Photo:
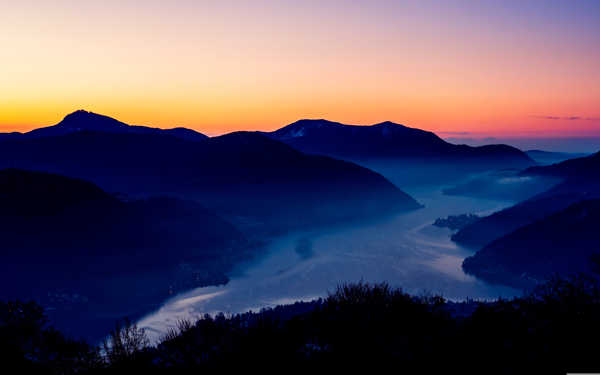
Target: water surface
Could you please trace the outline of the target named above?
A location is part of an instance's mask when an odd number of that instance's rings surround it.
[[[332,229],[328,231],[295,233],[273,240],[268,247],[268,253],[263,259],[248,266],[224,286],[199,288],[177,296],[167,302],[158,310],[141,320],[140,326],[146,328],[152,339],[156,339],[181,318],[195,319],[206,313],[239,313],[271,306],[322,297],[341,283],[363,280],[369,282],[386,282],[413,294],[426,293],[440,294],[449,299],[458,300],[467,298],[486,299],[512,296],[519,293],[514,289],[488,284],[463,273],[461,266],[462,260],[474,252],[457,246],[450,239],[451,230],[431,226],[436,218],[454,214],[470,213],[487,214],[512,204],[507,202],[461,197],[445,196],[438,190],[409,192],[426,206],[416,211],[391,217],[377,222]]]

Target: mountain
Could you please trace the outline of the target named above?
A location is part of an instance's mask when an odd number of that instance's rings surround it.
[[[207,136],[192,130],[184,128],[163,129],[141,126],[132,126],[109,117],[82,110],[78,110],[68,115],[59,123],[52,126],[36,129],[26,133],[6,133],[0,134],[0,140],[20,138],[33,138],[64,135],[84,131],[89,131],[124,134],[156,134],[171,135],[183,139],[195,141],[208,138]]]
[[[564,209],[573,204],[582,200],[600,196],[599,186],[590,186],[586,189],[582,186],[572,185],[564,183],[534,197],[480,219],[472,224],[465,227],[452,236],[452,240],[459,244],[471,248],[478,249],[501,237],[510,233],[525,225],[532,223],[556,212]]]
[[[548,190],[513,206],[483,218],[457,232],[452,238],[455,242],[469,247],[480,248],[501,237],[525,225],[530,224],[547,216],[562,210],[575,203],[585,200],[600,198],[600,157],[598,153],[591,156],[564,161],[560,163],[547,166],[531,167],[520,173],[520,177],[539,177],[559,179],[559,183]]]
[[[409,158],[430,158],[445,161],[449,159],[491,164],[504,167],[527,166],[535,164],[525,153],[513,147],[505,145],[489,145],[477,147],[451,144],[441,139],[434,133],[393,123],[389,121],[369,126],[346,125],[321,119],[322,120],[301,120],[270,133],[265,133],[270,137],[286,143],[301,151],[313,154],[322,154],[355,160]]]
[[[465,259],[463,266],[465,272],[491,282],[501,283],[519,287],[528,287],[544,282],[555,274],[565,276],[581,272],[591,272],[596,264],[591,260],[600,256],[600,249],[597,230],[600,219],[600,199],[594,199],[576,203],[561,211],[522,227],[515,231],[494,241],[472,256]]]
[[[526,154],[515,148],[504,145],[489,145],[477,147],[451,144],[443,140],[433,133],[389,122],[385,122],[369,126],[346,125],[325,120],[301,120],[273,132],[263,134],[287,144],[303,152],[324,155],[351,161],[383,174],[398,186],[418,188],[424,185],[437,185],[460,181],[474,172],[507,168],[523,168],[536,164]]]
[[[113,324],[112,317],[147,313],[175,292],[199,286],[220,284],[227,281],[227,274],[235,264],[252,256],[254,248],[236,228],[213,213],[193,202],[172,198],[160,197],[124,202],[88,182],[52,174],[12,169],[0,170],[0,236],[2,240],[2,251],[0,255],[0,299],[35,299],[53,311],[53,315],[60,325],[76,334],[92,334],[101,325],[105,331]]]
[[[248,216],[252,219],[239,221],[266,223],[278,230],[367,218],[418,208],[418,203],[379,174],[349,162],[337,160],[324,156],[307,155],[273,139],[255,133],[239,132],[193,142],[185,139],[157,134],[101,132],[85,130],[59,136],[24,138],[3,141],[0,150],[0,167],[10,167],[51,172],[92,181],[105,190],[137,195],[162,194],[173,194],[191,199],[232,219]]]
[[[536,162],[540,164],[545,165],[557,163],[570,159],[579,158],[587,156],[589,154],[579,153],[554,152],[539,150],[528,150],[524,152],[532,159]]]
[[[105,256],[113,252],[120,255],[126,254],[152,256],[143,260],[162,265],[173,255],[176,262],[187,257],[195,258],[203,247],[223,247],[226,242],[239,240],[241,235],[233,226],[196,203],[168,197],[156,197],[139,200],[123,201],[105,192],[90,182],[52,174],[14,169],[0,170],[0,200],[2,208],[0,223],[4,248],[21,248],[42,249],[43,253],[29,254],[38,257],[48,256],[55,259],[65,256]],[[158,249],[166,243],[179,251],[165,253]],[[196,229],[186,234],[188,228]],[[85,254],[78,253],[85,247]]]
[[[537,176],[549,176],[581,180],[595,180],[600,179],[600,152],[598,152],[589,156],[571,159],[547,166],[539,166],[527,168],[522,174],[524,175]]]

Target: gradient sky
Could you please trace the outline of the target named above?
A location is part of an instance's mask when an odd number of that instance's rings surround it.
[[[186,126],[212,135],[240,129],[271,130],[301,118],[324,118],[352,124],[367,124],[389,120],[450,135],[462,133],[511,136],[600,135],[600,0],[419,1],[316,1],[102,0],[19,0],[0,3],[0,131],[22,131],[59,122],[65,114],[81,108],[115,117],[128,123],[163,127]]]

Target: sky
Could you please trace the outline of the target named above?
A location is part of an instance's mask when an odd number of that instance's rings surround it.
[[[251,1],[163,0],[24,0],[0,2],[0,131],[24,131],[57,123],[67,114],[80,108],[107,115],[128,123],[161,127],[185,126],[212,135],[237,130],[272,130],[302,118],[323,118],[351,124],[371,124],[388,120],[448,136],[547,137],[600,136],[600,0],[441,1],[339,0],[255,0]]]

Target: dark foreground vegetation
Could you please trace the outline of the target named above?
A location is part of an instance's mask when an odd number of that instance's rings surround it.
[[[0,305],[0,348],[5,366],[17,365],[26,373],[91,373],[96,374],[129,373],[199,373],[203,371],[227,373],[234,370],[270,372],[309,371],[313,373],[386,367],[401,373],[486,373],[490,374],[591,372],[600,370],[597,339],[600,334],[600,286],[594,278],[579,276],[568,279],[554,279],[523,297],[484,303],[472,301],[454,304],[436,296],[415,297],[383,284],[371,285],[362,283],[342,286],[326,299],[233,316],[205,317],[194,323],[183,321],[156,346],[150,346],[143,331],[128,323],[116,328],[101,349],[70,340],[47,326],[43,311],[34,304],[14,302]]]

